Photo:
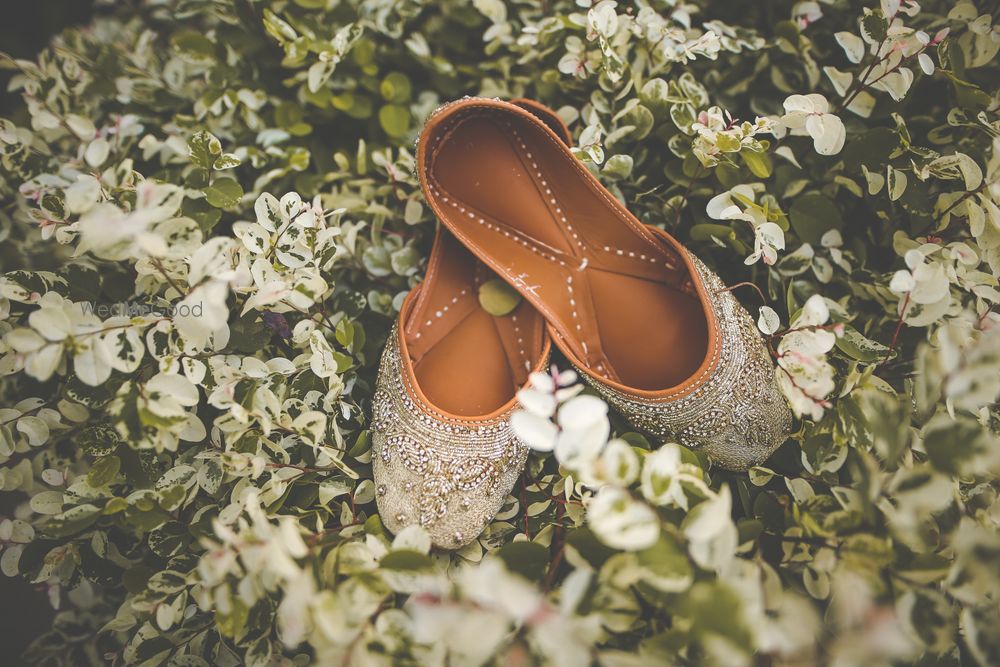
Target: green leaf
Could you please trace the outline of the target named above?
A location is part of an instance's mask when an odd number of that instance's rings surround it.
[[[197,223],[202,232],[206,234],[212,230],[221,218],[221,211],[213,207],[204,199],[199,199],[185,198],[181,210],[183,215],[192,219]]]
[[[616,154],[607,159],[602,169],[602,174],[614,179],[624,179],[629,177],[632,171],[634,162],[631,156],[623,154]]]
[[[52,517],[44,528],[46,534],[55,537],[65,537],[83,531],[94,523],[102,514],[99,508],[91,504],[84,504],[69,509],[62,513]]]
[[[794,21],[788,20],[777,21],[774,27],[774,31],[775,37],[786,40],[791,47],[797,51],[800,40],[801,33],[798,26]]]
[[[146,587],[147,583],[154,574],[166,574],[165,572],[161,573],[156,573],[152,568],[142,565],[138,565],[124,571],[122,578],[122,582],[126,590],[130,593],[137,594],[143,591]]]
[[[200,61],[214,58],[215,47],[212,41],[202,33],[191,30],[186,30],[172,35],[171,41],[175,49],[188,56]]]
[[[739,155],[752,173],[759,178],[768,178],[771,174],[773,170],[773,165],[770,156],[764,152],[756,152],[748,150],[742,150]]]
[[[411,84],[409,78],[405,75],[399,72],[392,72],[385,77],[382,81],[379,89],[382,96],[386,101],[395,104],[402,104],[406,102],[410,99],[411,91]]]
[[[849,140],[843,151],[842,156],[845,165],[849,170],[858,172],[863,164],[873,170],[879,169],[887,163],[894,150],[899,146],[899,134],[891,128],[885,127],[877,127]]]
[[[364,522],[364,530],[366,535],[384,536],[386,535],[386,531],[379,516],[377,514],[373,514]]]
[[[212,165],[215,170],[223,170],[235,167],[240,165],[241,161],[238,156],[232,153],[225,153],[216,158]]]
[[[735,612],[742,607],[743,602],[736,590],[720,581],[698,582],[687,595],[681,597],[671,611],[683,618],[688,619],[691,624],[687,633],[698,641],[726,641],[730,650],[747,652],[752,645],[751,633],[746,626],[748,622]]]
[[[823,472],[836,472],[844,463],[847,456],[847,444],[838,444],[831,433],[819,433],[806,438],[802,443],[803,461],[808,471],[814,474],[819,474]]]
[[[958,419],[946,419],[936,420],[929,425],[923,439],[923,446],[933,466],[937,469],[950,474],[957,474],[963,469],[965,462],[973,457],[982,446],[984,440],[989,441],[984,435],[982,427],[974,420],[960,415]]]
[[[217,208],[229,208],[237,204],[243,196],[243,190],[239,183],[233,179],[229,178],[218,178],[214,183],[203,190],[205,197],[209,204]]]
[[[112,455],[98,459],[90,470],[87,475],[87,484],[93,488],[99,488],[105,486],[115,479],[121,467],[121,462],[118,457]]]
[[[478,296],[479,302],[483,309],[495,317],[505,316],[512,312],[519,304],[522,297],[513,287],[501,279],[492,279],[482,284],[479,289]]]
[[[654,78],[645,82],[639,92],[639,100],[656,116],[662,117],[668,110],[668,104],[669,86],[666,81],[660,78]]]
[[[740,151],[742,144],[740,140],[736,137],[728,134],[721,133],[716,136],[716,146],[723,152],[736,152]]]
[[[230,598],[230,608],[228,613],[224,614],[216,609],[215,619],[218,630],[222,635],[229,638],[236,639],[243,635],[249,614],[249,608],[237,595]]]
[[[548,550],[542,545],[527,541],[521,541],[508,544],[501,548],[498,553],[510,571],[517,573],[532,581],[540,581],[544,578],[549,561]]]
[[[802,240],[815,246],[819,244],[823,234],[832,229],[840,229],[844,226],[837,204],[823,194],[809,193],[796,198],[789,211],[789,216],[791,227]]]
[[[392,274],[391,256],[388,250],[381,246],[371,245],[362,254],[362,263],[364,267],[372,276],[379,277],[387,276]]]
[[[390,255],[390,266],[396,274],[405,276],[412,275],[418,270],[422,257],[415,247],[409,245],[394,251]]]
[[[784,503],[778,500],[775,492],[767,491],[756,496],[753,507],[754,516],[761,520],[767,530],[778,533],[783,532],[785,524]]]
[[[643,582],[663,592],[671,593],[683,591],[690,587],[693,581],[693,568],[683,549],[677,542],[675,538],[666,534],[661,534],[657,542],[652,546],[638,553],[639,562],[643,570]]]
[[[98,457],[105,456],[115,451],[121,441],[118,432],[111,424],[102,423],[87,425],[76,438],[77,445],[89,456]]]
[[[567,544],[582,558],[593,567],[597,569],[616,553],[613,549],[603,544],[589,528],[583,527],[570,530],[567,534]]]
[[[413,550],[401,549],[392,551],[385,555],[380,562],[380,566],[384,569],[398,571],[419,571],[429,569],[433,566],[433,562],[429,556],[423,553]]]
[[[184,575],[179,572],[171,570],[162,570],[155,573],[147,574],[143,585],[151,591],[158,593],[167,595],[179,592],[186,587],[186,583]]]
[[[847,356],[858,361],[869,363],[885,359],[889,350],[887,346],[867,338],[852,327],[845,326],[843,335],[836,339],[836,347]],[[896,356],[894,351],[891,356]]]
[[[188,141],[189,157],[192,163],[206,170],[210,169],[214,163],[217,157],[221,155],[222,151],[220,142],[212,133],[202,130],[194,134]]]
[[[635,128],[630,135],[630,139],[635,140],[641,140],[649,134],[654,123],[654,117],[651,111],[641,104],[636,104],[623,115],[622,122],[626,125],[630,125]]]
[[[64,497],[62,492],[54,490],[45,490],[37,493],[31,497],[29,504],[33,512],[46,515],[54,515],[61,512],[64,502]]]
[[[737,238],[736,230],[731,226],[717,223],[701,223],[695,225],[691,228],[690,235],[693,241],[711,241],[715,238],[732,244]]]
[[[127,502],[124,498],[116,497],[110,499],[105,505],[103,509],[103,514],[108,515],[112,515],[126,510],[128,506]]]
[[[985,91],[977,85],[961,79],[946,70],[941,71],[952,82],[959,106],[972,112],[978,112],[989,107],[992,102],[992,97]]]
[[[62,271],[68,283],[71,298],[75,301],[87,300],[93,302],[98,301],[101,290],[101,281],[104,276],[102,271],[97,271],[93,267],[74,264],[68,264]]]
[[[181,553],[191,541],[191,536],[186,524],[175,521],[165,523],[152,531],[148,537],[148,543],[151,550],[162,558],[170,558]]]
[[[892,562],[893,558],[892,546],[889,539],[869,534],[857,534],[846,537],[841,548],[841,554],[844,562],[853,566],[859,571],[869,573],[876,571]]]
[[[886,38],[888,26],[886,19],[878,14],[873,13],[866,16],[862,19],[862,30],[870,39],[876,42],[880,42]]]
[[[393,104],[388,104],[381,108],[378,115],[380,124],[383,130],[392,138],[400,138],[406,135],[410,128],[411,120],[411,116],[409,110],[405,107]]]
[[[247,354],[251,354],[263,348],[271,340],[272,332],[252,311],[245,316],[230,323],[230,339],[229,346],[235,351]]]

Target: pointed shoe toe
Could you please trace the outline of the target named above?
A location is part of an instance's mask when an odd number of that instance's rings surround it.
[[[478,536],[500,509],[524,467],[528,451],[510,430],[508,413],[490,419],[473,422],[442,415],[413,395],[403,379],[398,346],[390,346],[384,354],[374,408],[378,417],[373,426],[373,469],[380,515],[385,526],[394,534],[412,524],[419,524],[427,530],[435,547],[446,549],[460,548]]]
[[[745,470],[766,460],[787,440],[793,425],[792,414],[776,382],[774,364],[752,318],[715,273],[693,255],[684,250],[695,292],[706,308],[709,331],[707,353],[701,366],[684,385],[667,392],[638,392],[578,366],[583,378],[634,426],[662,438],[672,440],[692,449],[703,449],[718,465],[731,470]],[[656,235],[667,237],[664,231],[651,229]]]

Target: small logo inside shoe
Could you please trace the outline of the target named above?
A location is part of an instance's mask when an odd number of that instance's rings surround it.
[[[537,289],[541,286],[537,285],[531,285],[527,283],[529,276],[525,273],[521,273],[517,275],[513,275],[513,270],[510,270],[511,275],[511,279],[515,287],[533,295],[533,296],[537,296]]]

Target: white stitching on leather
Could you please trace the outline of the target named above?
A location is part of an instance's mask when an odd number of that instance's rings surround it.
[[[517,314],[512,314],[511,318],[517,343],[518,343],[518,349],[520,358],[524,361],[526,369],[530,371],[530,362],[528,361],[524,346],[524,341],[519,328]]]
[[[434,313],[434,318],[441,319],[445,313],[449,311],[451,305],[457,304],[459,298],[467,294],[468,292],[468,288],[463,288],[458,294],[458,295],[452,298],[449,304],[442,307]],[[424,329],[433,325],[433,320],[429,319],[424,323]],[[419,339],[423,332],[419,330],[414,335],[414,339]]]
[[[569,300],[571,308],[572,316],[575,322],[575,326],[577,330],[582,332],[582,327],[577,314],[576,307],[575,294],[572,285],[572,276],[567,276],[566,281],[570,298]]]
[[[429,189],[443,201],[455,208],[461,213],[465,213],[469,218],[474,220],[479,224],[508,238],[523,246],[546,260],[555,262],[564,267],[568,266],[565,261],[545,251],[525,240],[516,232],[512,234],[510,231],[496,224],[490,222],[446,196],[433,185],[428,184]]]
[[[555,213],[560,217],[566,228],[570,233],[576,244],[582,251],[585,248],[579,239],[579,235],[563,213],[561,208],[554,197],[551,189],[539,170],[537,162],[533,158],[532,153],[528,150],[521,136],[509,121],[504,121],[505,125],[509,128],[518,143],[525,153],[526,158],[530,161],[532,166],[541,185],[545,190],[545,194],[549,196],[550,202],[554,208]]]
[[[475,109],[484,110],[493,115],[499,115],[503,110],[484,104],[468,104],[458,111],[452,120],[443,124],[434,138],[432,144],[424,149],[426,157],[424,162],[425,171],[421,171],[418,175],[430,191],[447,203],[452,203],[429,182],[430,173],[425,173],[428,162],[432,160],[434,152],[450,128],[469,115],[469,111]],[[666,257],[672,259],[671,254],[654,238],[647,238],[645,234],[652,234],[642,229],[641,224],[636,223],[618,209],[606,193],[589,181],[588,174],[575,158],[568,163],[581,174],[587,187],[606,202],[615,216],[636,232],[639,238],[656,251],[664,253]],[[559,319],[545,303],[539,300],[534,306],[551,320],[558,321]],[[482,247],[459,229],[451,229],[452,233],[465,241],[467,246]],[[561,145],[548,134],[542,131],[542,136],[559,150]],[[498,272],[503,270],[495,259],[490,258],[485,261]],[[444,217],[435,201],[428,201],[432,208],[440,217]],[[710,369],[714,367],[714,362],[718,352],[718,335],[716,335],[716,344]],[[666,268],[676,270],[676,265],[665,261]],[[589,355],[586,342],[581,340],[585,353]],[[700,377],[689,390],[693,390],[700,382]],[[565,267],[565,263],[557,258],[551,258]],[[649,262],[656,262],[656,257],[650,257]],[[522,240],[514,238],[520,243],[524,244]],[[533,165],[537,167],[537,163],[532,161]]]

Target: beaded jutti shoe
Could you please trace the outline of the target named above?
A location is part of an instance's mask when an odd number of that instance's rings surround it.
[[[466,99],[447,106],[426,124],[418,149],[418,171],[426,198],[442,223],[469,249],[508,282],[542,313],[555,343],[586,380],[637,428],[705,452],[723,467],[741,470],[765,460],[785,439],[792,426],[791,413],[776,384],[772,361],[748,313],[709,269],[667,233],[639,222],[576,158],[548,125],[518,106],[496,100]]]
[[[407,295],[383,353],[373,404],[373,471],[378,509],[385,526],[394,533],[413,523],[425,526],[437,548],[456,549],[476,538],[499,511],[524,467],[528,451],[510,430],[509,417],[517,407],[516,392],[526,384],[530,373],[546,369],[551,344],[541,314],[525,300],[507,314],[494,317],[479,302],[479,287],[498,277],[444,229],[439,229],[429,258],[425,280]],[[529,100],[516,100],[567,142],[571,139],[567,127],[551,109]]]
[[[528,451],[510,429],[509,418],[517,406],[516,392],[524,386],[530,373],[546,369],[550,346],[541,315],[525,300],[506,316],[495,317],[482,308],[478,298],[479,285],[497,276],[477,260],[445,230],[436,237],[425,280],[407,296],[384,349],[374,398],[372,423],[373,467],[377,503],[383,523],[392,533],[416,522],[427,529],[436,548],[457,549],[477,537],[500,509],[523,469]]]

